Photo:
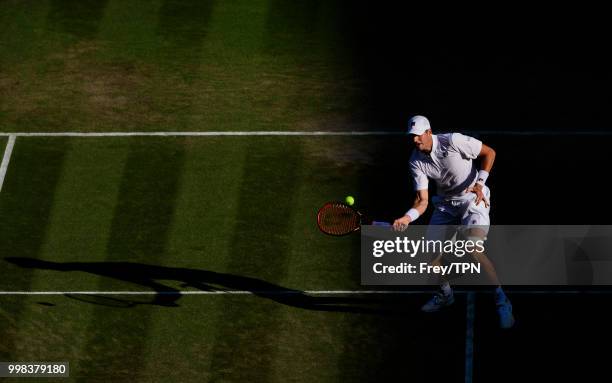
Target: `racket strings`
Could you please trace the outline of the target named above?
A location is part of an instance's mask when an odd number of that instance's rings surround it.
[[[319,211],[318,220],[319,227],[326,233],[333,235],[341,235],[349,233],[356,230],[360,225],[360,217],[358,213],[348,206],[339,203],[337,204],[330,204],[326,205]]]

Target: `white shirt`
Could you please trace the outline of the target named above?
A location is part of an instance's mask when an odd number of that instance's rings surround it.
[[[431,154],[423,153],[415,149],[411,156],[409,165],[414,180],[415,190],[423,190],[428,188],[428,178],[436,182],[438,196],[446,197],[455,196],[461,196],[467,188],[474,185],[478,176],[478,171],[473,162],[478,156],[482,148],[482,142],[474,138],[458,133],[450,133],[446,134],[432,135],[433,142]]]

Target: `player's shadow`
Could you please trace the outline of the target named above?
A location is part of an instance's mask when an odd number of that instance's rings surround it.
[[[392,315],[400,315],[413,310],[414,306],[406,301],[406,294],[395,294],[375,297],[353,296],[312,295],[302,291],[287,288],[254,278],[204,270],[183,268],[168,267],[128,262],[52,262],[33,258],[19,257],[6,257],[5,260],[21,267],[26,268],[63,271],[80,271],[140,285],[156,292],[151,300],[144,302],[134,302],[112,297],[107,297],[88,301],[92,303],[104,304],[122,307],[132,307],[138,304],[149,304],[170,307],[178,307],[177,301],[182,297],[181,291],[157,281],[179,281],[183,287],[190,287],[205,291],[245,291],[257,296],[269,299],[285,305],[311,310]],[[128,302],[121,306],[120,302]]]

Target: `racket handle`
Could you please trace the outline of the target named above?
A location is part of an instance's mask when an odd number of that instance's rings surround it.
[[[388,222],[380,221],[374,221],[373,220],[372,225],[377,226],[390,226],[392,225]]]

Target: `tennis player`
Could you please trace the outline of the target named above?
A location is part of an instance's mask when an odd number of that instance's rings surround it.
[[[442,240],[449,239],[453,234],[448,232],[449,225],[460,225],[464,238],[471,240],[485,240],[490,224],[490,191],[486,184],[487,179],[494,163],[495,151],[475,138],[458,133],[433,135],[428,119],[422,116],[410,117],[408,132],[415,148],[411,156],[409,164],[416,191],[416,197],[412,208],[402,217],[395,220],[393,225],[395,230],[403,230],[427,210],[429,197],[428,188],[429,178],[435,182],[438,194],[432,198],[434,209],[427,231],[427,239]],[[494,297],[501,328],[511,328],[514,324],[511,303],[503,291],[493,265],[483,252],[475,252],[470,255],[482,265],[486,275],[496,288]],[[421,309],[426,312],[438,311],[454,302],[453,292],[448,281],[440,279],[441,290],[432,297]],[[476,167],[474,159],[480,159],[480,171]],[[437,264],[442,260],[439,256],[432,263]]]

